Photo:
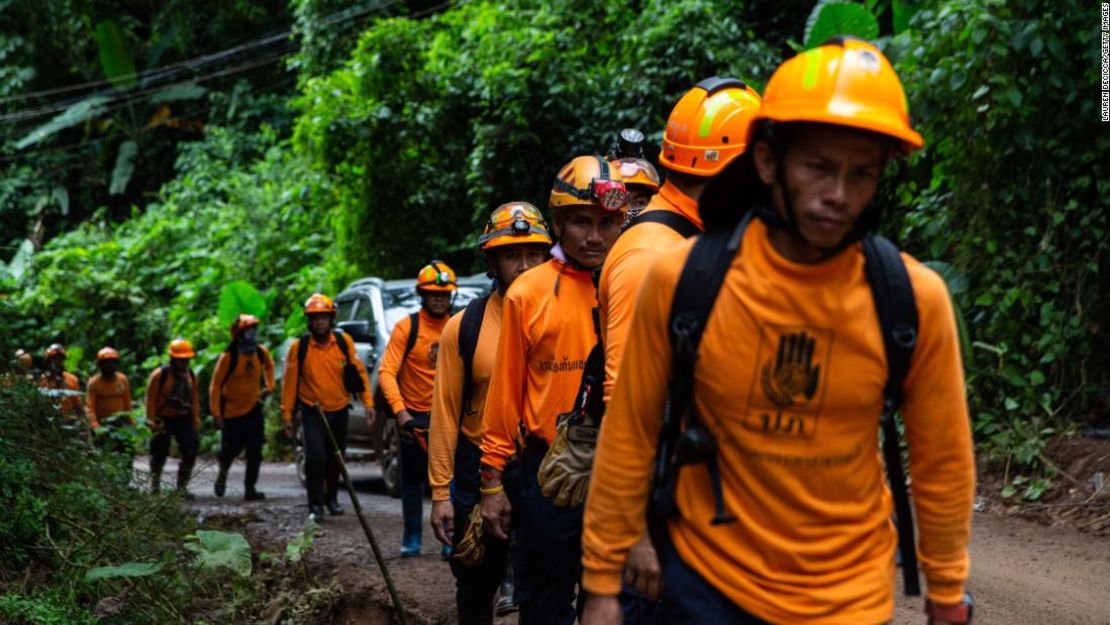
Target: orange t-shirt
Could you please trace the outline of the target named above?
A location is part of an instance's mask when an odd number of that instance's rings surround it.
[[[406,409],[415,412],[429,412],[432,407],[432,396],[435,372],[431,357],[432,348],[437,345],[448,320],[447,316],[434,318],[421,308],[419,312],[419,325],[416,340],[413,348],[405,358],[405,353],[412,321],[410,317],[403,318],[393,328],[379,372],[379,382],[382,392],[392,411],[397,414]]]
[[[235,369],[229,378],[227,374],[230,366],[231,354],[225,351],[219,357],[210,382],[209,403],[213,416],[229,419],[245,415],[251,411],[258,402],[263,390],[272,391],[274,387],[274,363],[268,350],[262,346],[258,346],[257,350],[250,354],[239,353]]]
[[[619,237],[608,255],[600,277],[598,293],[602,332],[605,349],[605,365],[604,400],[608,403],[615,383],[639,289],[651,265],[660,254],[685,240],[683,236],[668,226],[656,223],[643,223],[629,229]],[[702,224],[696,201],[682,193],[672,183],[665,183],[648,205],[643,214],[659,211],[668,211],[682,215],[700,228]]]
[[[436,369],[429,435],[429,476],[433,500],[440,501],[450,499],[450,484],[454,477],[454,465],[460,427],[460,417],[465,369],[459,346],[460,331],[463,312],[459,312],[448,321],[441,337]],[[493,374],[502,317],[504,298],[495,291],[487,302],[480,327],[472,365],[473,388],[469,410],[461,420],[461,433],[476,446],[481,446],[484,407],[491,378]]]
[[[76,375],[67,371],[63,371],[61,380],[56,380],[45,374],[39,379],[39,386],[45,389],[69,391],[80,391],[79,380]],[[54,399],[59,408],[60,413],[67,418],[75,418],[79,415],[86,414],[79,394],[68,394]],[[90,423],[93,427],[99,427],[95,421]]]
[[[486,397],[482,445],[483,463],[500,470],[515,452],[521,423],[529,433],[550,443],[555,436],[557,415],[572,409],[588,354],[597,341],[593,320],[593,309],[597,306],[596,292],[590,272],[576,269],[554,258],[520,275],[509,288],[505,298],[496,364]]]
[[[301,338],[295,339],[291,344],[285,356],[282,396],[282,417],[284,422],[291,422],[297,398],[297,379],[302,378],[299,390],[301,401],[308,406],[318,405],[322,410],[329,412],[339,411],[351,404],[351,395],[346,389],[343,378],[343,370],[347,360],[337,342],[335,332],[330,332],[326,343],[322,345],[310,337],[306,337],[308,345],[304,363],[304,371],[300,371],[297,355]],[[340,334],[347,345],[351,360],[362,378],[365,390],[362,400],[367,407],[373,406],[369,382],[364,364],[357,354],[353,339],[348,334]]]
[[[171,417],[192,416],[194,427],[199,429],[200,417],[199,396],[195,377],[187,371],[182,378],[178,378],[171,368],[168,366],[155,369],[148,381],[146,395],[146,410],[148,422],[157,424],[160,417]],[[171,402],[171,397],[175,392],[179,381],[187,385],[184,391],[184,397],[188,402],[188,408],[181,408],[181,402]],[[163,381],[163,375],[170,377]]]
[[[88,418],[96,424],[100,420],[119,413],[129,413],[132,406],[132,395],[128,379],[121,372],[117,372],[112,379],[106,379],[99,373],[95,374],[88,380],[86,388],[86,406]]]
[[[706,425],[716,435],[726,507],[739,521],[713,527],[714,501],[706,467],[694,466],[681,470],[676,493],[678,516],[669,524],[671,539],[683,560],[734,603],[767,622],[812,624],[879,623],[892,619],[896,540],[891,500],[879,451],[878,424],[887,372],[884,348],[861,249],[857,245],[820,264],[802,265],[786,260],[772,248],[763,222],[753,221],[731,266],[702,339],[695,374],[695,404]],[[919,310],[920,335],[905,385],[903,412],[910,452],[920,558],[932,600],[949,603],[961,600],[969,568],[967,548],[975,484],[972,444],[954,315],[944,282],[932,271],[904,254]],[[639,296],[617,385],[601,430],[585,515],[583,585],[591,592],[610,595],[618,593],[627,550],[643,535],[653,458],[673,363],[667,325],[675,287],[692,243],[688,242],[663,254],[651,269]]]

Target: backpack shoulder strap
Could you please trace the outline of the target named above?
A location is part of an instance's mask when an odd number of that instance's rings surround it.
[[[690,220],[678,213],[668,210],[652,210],[652,211],[640,214],[632,220],[629,229],[643,223],[655,223],[664,225],[670,228],[679,234],[684,238],[689,238],[700,233],[701,229]]]
[[[905,593],[908,597],[920,595],[912,512],[904,476],[899,439],[894,415],[900,406],[903,396],[902,386],[909,369],[915,346],[918,329],[918,317],[915,298],[906,268],[897,247],[887,239],[874,233],[862,239],[867,278],[871,288],[881,329],[888,368],[888,376],[884,391],[884,402],[881,423],[883,431],[883,452],[895,508]]]
[[[458,340],[458,347],[464,368],[462,399],[459,415],[460,424],[465,416],[471,412],[470,405],[473,398],[473,362],[483,320],[489,297],[488,295],[471,301],[465,309],[461,319]]]
[[[344,333],[337,330],[334,334],[336,342],[344,357],[349,363],[351,360],[349,349]]]
[[[402,358],[402,366],[409,355],[414,348],[417,341],[419,330],[419,311],[409,314],[410,323],[410,327],[405,349]]]
[[[302,333],[297,340],[297,361],[298,365],[297,372],[297,379],[295,383],[295,396],[294,403],[300,403],[299,389],[301,385],[301,381],[304,375],[304,365],[309,347],[310,333]]]

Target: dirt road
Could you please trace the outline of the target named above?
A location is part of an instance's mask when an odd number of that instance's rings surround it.
[[[971,587],[978,603],[977,624],[986,625],[1110,625],[1110,539],[1081,534],[1069,528],[1053,528],[986,514],[976,515],[971,547],[973,562]],[[440,556],[438,544],[426,524],[422,556],[403,560],[398,557],[401,529],[401,502],[385,495],[376,465],[360,464],[351,466],[353,481],[392,571],[413,621],[429,623],[453,623],[454,580]],[[242,462],[235,464],[226,497],[216,500],[210,487],[215,474],[213,463],[201,461],[190,489],[198,496],[190,505],[200,516],[245,515],[251,519],[246,531],[255,549],[282,549],[286,541],[301,529],[307,508],[292,465],[266,463],[259,486],[269,497],[265,503],[242,502]],[[345,516],[328,518],[309,558],[318,575],[334,575],[346,589],[347,600],[333,623],[383,622],[379,606],[389,604],[383,584],[349,502],[342,498],[348,510]],[[924,624],[920,601],[899,597],[895,624]],[[167,466],[165,478],[169,484],[175,470]]]

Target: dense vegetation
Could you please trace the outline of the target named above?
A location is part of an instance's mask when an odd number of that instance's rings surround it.
[[[481,268],[472,249],[487,210],[514,197],[544,205],[551,173],[573,154],[604,150],[621,126],[638,126],[657,142],[668,110],[683,91],[708,74],[733,74],[761,87],[778,61],[822,34],[808,23],[813,3],[721,0],[644,0],[636,3],[471,1],[450,4],[297,0],[288,4],[163,2],[155,13],[123,0],[98,4],[61,1],[5,5],[0,51],[0,114],[10,121],[0,147],[0,211],[6,224],[0,246],[0,348],[40,347],[57,339],[72,345],[70,363],[86,376],[96,347],[109,342],[122,350],[125,372],[141,382],[172,335],[187,335],[199,345],[202,375],[227,340],[215,311],[221,286],[240,279],[258,287],[267,301],[266,338],[274,344],[301,327],[296,305],[315,288],[334,292],[354,276],[409,276],[433,253],[468,271]],[[1097,62],[1088,7],[1072,2],[977,0],[916,3],[872,0],[852,5],[838,25],[880,41],[902,75],[926,149],[899,169],[885,197],[888,232],[919,258],[940,263],[966,322],[969,387],[977,437],[988,457],[1043,477],[1045,442],[1052,434],[1105,414],[1108,391],[1107,339],[1110,182],[1096,173],[1110,152],[1110,136],[1096,131]],[[241,51],[145,89],[130,75],[288,31],[275,49],[257,55]],[[93,89],[33,96],[27,94],[93,80],[115,100],[88,105]],[[47,105],[61,112],[24,119],[17,114]],[[202,76],[258,63],[226,78]]]

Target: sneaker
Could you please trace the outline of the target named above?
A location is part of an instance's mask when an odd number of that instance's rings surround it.
[[[244,497],[244,500],[249,501],[261,501],[266,499],[265,493],[256,490],[252,488],[246,490]]]
[[[222,469],[221,468],[214,483],[214,494],[218,497],[223,497],[226,491],[227,475],[227,471]]]
[[[418,542],[414,544],[410,544],[402,545],[400,552],[400,557],[405,558],[414,557],[420,555],[421,546]]]
[[[323,506],[317,505],[309,505],[309,518],[318,523],[323,521],[325,514]]]
[[[336,516],[344,514],[344,509],[342,505],[338,502],[338,498],[327,502],[327,508],[329,513]]]
[[[495,605],[495,612],[496,616],[504,616],[516,612],[520,609],[513,601],[512,596],[502,596],[497,601]]]

